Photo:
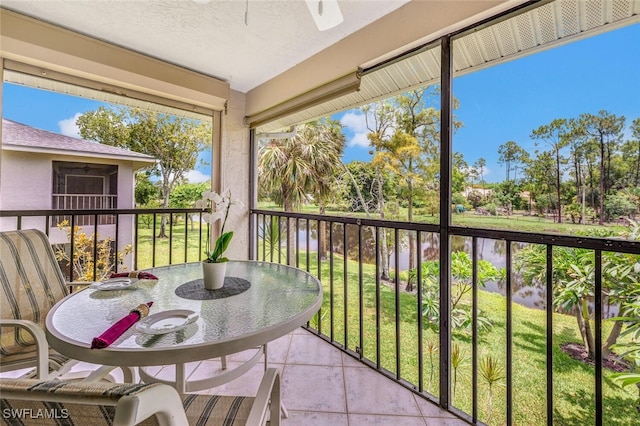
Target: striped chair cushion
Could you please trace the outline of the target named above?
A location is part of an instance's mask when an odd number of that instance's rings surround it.
[[[24,424],[42,425],[52,425],[51,416],[56,417],[63,423],[67,425],[111,425],[115,414],[115,406],[121,397],[138,393],[158,384],[113,384],[101,382],[94,383],[13,379],[1,379],[0,384],[1,391],[23,391],[34,392],[34,400],[0,399],[0,412],[8,425],[19,416]],[[186,394],[183,398],[183,405],[190,425],[209,426],[233,426],[244,425],[249,414],[254,398],[244,397]],[[85,404],[52,402],[46,400],[46,394],[70,395],[82,400]],[[105,397],[112,401],[113,405],[91,404],[92,399],[101,398],[103,401]],[[157,419],[153,416],[138,424],[147,426],[158,425]],[[39,412],[43,418],[49,415],[49,419],[35,418]]]
[[[47,236],[38,230],[0,232],[0,303],[0,312],[3,318],[31,320],[44,328],[46,315],[54,304],[68,294],[66,284]],[[12,357],[25,358],[25,354],[33,349],[33,338],[26,331],[11,327],[1,328],[0,343],[0,354],[3,358],[2,363],[7,365],[13,361]]]
[[[30,346],[22,347],[22,351],[12,353],[10,357],[3,354],[0,363],[0,372],[9,371],[17,369],[29,368],[36,367],[37,359],[36,348],[34,344]],[[53,349],[49,348],[49,352],[50,368],[57,369],[71,359],[59,353]],[[51,362],[54,362],[53,366],[51,366]]]
[[[89,383],[64,381],[45,381],[18,379],[0,379],[0,388],[3,392],[10,391],[20,391],[31,392],[35,395],[33,400],[10,399],[4,398],[0,399],[0,412],[6,424],[45,425],[57,424],[76,425],[111,425],[115,414],[115,406],[121,397],[135,394],[153,386],[159,386],[159,384],[114,384],[102,382]],[[64,403],[47,401],[46,394],[53,394],[71,396],[85,403]],[[106,398],[112,401],[112,405],[106,405],[90,404],[99,397],[102,402]]]

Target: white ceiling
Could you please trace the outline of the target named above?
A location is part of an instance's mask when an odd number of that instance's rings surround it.
[[[229,82],[232,89],[246,92],[283,72],[401,6],[410,0],[338,0],[345,21],[336,27],[322,32],[318,31],[304,0],[212,0],[206,3],[201,0],[54,0],[46,1],[2,0],[2,7],[51,23],[197,71]],[[248,22],[245,26],[245,12],[248,4]]]

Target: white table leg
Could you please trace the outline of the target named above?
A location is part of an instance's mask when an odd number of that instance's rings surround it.
[[[180,363],[175,365],[175,387],[177,391],[181,394],[186,394],[186,378],[185,376],[186,368],[184,363]]]

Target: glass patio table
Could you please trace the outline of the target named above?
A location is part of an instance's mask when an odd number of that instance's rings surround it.
[[[182,393],[207,389],[233,379],[247,371],[262,355],[268,342],[285,335],[309,321],[320,308],[322,301],[322,287],[318,279],[300,269],[273,263],[253,261],[229,261],[227,268],[224,289],[233,290],[231,295],[194,288],[202,278],[202,265],[198,262],[147,269],[159,280],[141,280],[129,288],[112,291],[97,290],[90,287],[65,297],[51,309],[46,319],[46,331],[50,346],[62,354],[78,360],[111,366],[138,367],[142,381],[155,381],[170,384]],[[101,349],[90,349],[91,341],[140,304],[153,301],[149,315],[172,310],[190,310],[198,314],[198,319],[180,330],[163,334],[148,334],[137,330],[135,324],[108,347]],[[185,363],[220,357],[255,348],[257,353],[242,366],[215,376],[189,381],[185,375]],[[176,365],[175,380],[161,379],[153,375],[146,366]],[[199,300],[203,297],[211,297],[215,292],[216,298]]]

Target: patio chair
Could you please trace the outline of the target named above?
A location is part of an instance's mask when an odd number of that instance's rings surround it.
[[[69,293],[69,286],[76,283],[66,283],[63,276],[48,238],[42,231],[30,229],[14,231],[0,232],[0,372],[27,369],[22,377],[35,377],[42,380],[51,379],[66,373],[78,362],[65,357],[49,348],[44,331],[44,323],[48,312],[55,304]],[[91,380],[107,379],[113,367],[101,367],[91,376]],[[126,381],[133,382],[133,370],[122,368]],[[73,376],[78,377],[77,371]]]
[[[244,425],[255,426],[262,425],[279,426],[280,384],[278,371],[271,367],[265,374],[255,397],[184,394],[181,398],[176,390],[166,384],[119,384],[58,381],[40,381],[33,379],[0,379],[0,411],[8,424],[17,419],[28,425],[31,416],[38,414],[52,418],[52,423],[60,421],[66,424],[91,425],[178,425]]]

